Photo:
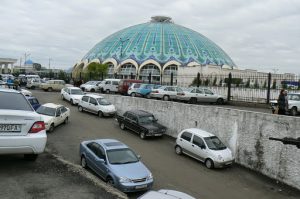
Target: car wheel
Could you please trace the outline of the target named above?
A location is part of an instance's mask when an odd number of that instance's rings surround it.
[[[34,91],[35,87],[36,86],[31,86],[31,90],[32,88]]]
[[[169,101],[170,97],[169,99],[169,96],[165,95],[164,97],[163,95],[163,100],[165,101]]]
[[[183,154],[182,153],[182,148],[181,147],[177,145],[175,148],[175,153],[179,155]]]
[[[74,105],[73,99],[70,99],[71,106],[72,105]]]
[[[150,93],[145,96],[147,99],[150,99]]]
[[[38,155],[39,154],[24,154],[24,158],[25,160],[34,161],[37,159]]]
[[[82,155],[81,160],[81,165],[83,168],[87,168],[88,167],[87,164],[86,159],[84,155]]]
[[[98,115],[101,119],[103,116],[103,112],[102,111],[98,111]]]
[[[108,176],[106,181],[108,182],[106,183],[114,187],[115,184],[113,179],[109,176],[109,178]]]
[[[70,121],[68,121],[68,117],[66,117],[64,121],[64,124],[66,124]]]
[[[196,104],[197,102],[197,98],[190,98],[189,102],[192,104]]]
[[[106,94],[109,94],[110,92],[110,90],[108,88],[106,91]]]
[[[50,92],[54,91],[53,90],[52,87],[49,87],[47,90]]]
[[[216,104],[220,105],[224,104],[224,100],[222,98],[218,98],[216,102]]]
[[[290,115],[295,116],[297,115],[297,108],[296,107],[292,107],[292,109],[290,111]]]
[[[124,123],[120,123],[120,127],[122,130],[126,130],[124,129],[126,128]]]
[[[140,131],[140,137],[141,139],[145,139],[146,138],[146,134],[143,130],[141,133]]]
[[[132,92],[134,93],[131,93],[131,97],[136,97],[136,93]]]
[[[210,169],[214,168],[214,164],[212,160],[211,159],[207,159],[205,162],[205,166],[209,169]]]
[[[83,112],[83,110],[82,106],[78,106],[78,110],[81,112]]]
[[[64,96],[62,95],[61,94],[61,99],[64,100],[65,100]]]
[[[51,134],[54,130],[54,126],[53,122],[50,126],[49,131]]]
[[[94,92],[95,92],[95,89],[93,88],[89,91]]]

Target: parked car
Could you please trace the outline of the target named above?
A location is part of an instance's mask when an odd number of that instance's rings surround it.
[[[144,82],[142,80],[128,79],[122,79],[124,80],[120,80],[118,87],[118,93],[120,93],[122,95],[127,95],[129,87],[134,83],[140,83]]]
[[[173,190],[170,190],[162,189],[158,191],[152,191],[154,190],[149,191],[143,195],[138,198],[139,199],[195,199],[195,198],[185,193]]]
[[[39,79],[32,78],[34,79],[29,79],[31,80],[27,81],[26,88],[33,89],[41,87],[40,86],[43,82]]]
[[[161,86],[161,87],[154,89],[153,88],[150,94],[150,96],[151,98],[162,99],[165,101],[173,100],[177,98],[177,93],[179,92],[183,92],[183,91],[180,87],[176,86]]]
[[[19,91],[25,96],[32,96],[32,92],[29,91],[25,89],[19,88],[18,87],[18,91]]]
[[[37,110],[41,105],[36,97],[30,96],[31,97],[26,97],[27,99],[34,109],[35,110]]]
[[[154,89],[161,87],[159,86],[161,85],[147,84],[142,84],[139,89],[138,89],[136,94],[138,95],[136,96],[147,97],[145,98],[150,98],[150,94],[153,88]]]
[[[288,93],[287,98],[288,96],[288,113],[293,116],[295,116],[299,114],[300,110],[300,93]],[[271,110],[272,108],[272,113],[274,113],[275,109],[278,105],[278,104],[277,100],[272,100],[271,102],[270,100]]]
[[[24,154],[24,158],[30,160],[35,160],[38,156],[38,154],[43,153],[46,144],[47,138],[44,121],[40,115],[36,113],[28,101],[22,93],[18,91],[10,89],[6,89],[0,88],[0,150],[0,154]]]
[[[61,89],[65,87],[65,81],[63,80],[50,80],[45,83],[40,84],[40,88],[44,90],[45,91],[50,91],[48,92],[55,91],[61,91]]]
[[[146,139],[146,137],[155,136],[157,136],[162,137],[165,133],[167,128],[164,126],[158,123],[156,117],[155,119],[154,115],[148,112],[141,110],[133,110],[129,111],[126,111],[123,115],[123,116],[119,115],[118,114],[116,119],[119,124],[119,125],[122,130],[129,129],[133,131],[139,135],[141,139]]]
[[[73,105],[78,105],[81,99],[84,94],[84,93],[80,88],[76,87],[66,87],[61,90],[61,97],[63,100],[67,100],[68,101]]]
[[[91,169],[98,175],[102,178],[109,184],[115,187],[124,192],[133,192],[147,190],[151,189],[153,182],[153,177],[151,173],[147,167],[140,161],[140,156],[136,155],[134,151],[120,141],[112,139],[101,139],[97,140],[83,141],[80,145],[80,150],[81,166],[85,168],[89,167]]]
[[[203,88],[199,87],[200,88],[194,87],[187,89],[182,92],[178,92],[177,95],[177,100],[182,101],[189,102],[193,104],[197,103],[198,102],[204,102],[220,104],[224,104],[226,101],[226,97],[215,93],[211,91],[211,90],[207,88]]]
[[[99,88],[98,87],[101,83],[101,81],[90,81],[84,84],[80,85],[80,87],[83,91],[94,92],[98,91]]]
[[[127,94],[130,96],[135,97],[137,92],[138,92],[138,90],[142,84],[140,83],[132,83],[130,87],[128,89]]]
[[[88,94],[84,96],[83,96],[80,101],[78,105],[78,109],[80,112],[85,111],[87,111],[96,114],[100,117],[107,116],[114,116],[116,112],[116,109],[114,105],[113,105],[104,98],[101,96],[93,94]]]
[[[41,115],[45,123],[46,130],[50,132],[53,132],[55,127],[63,123],[66,124],[68,123],[70,115],[70,111],[69,108],[65,107],[65,106],[52,103],[47,103],[42,105],[35,111]]]
[[[183,153],[200,161],[204,163],[206,167],[210,169],[213,168],[219,168],[232,165],[234,161],[234,158],[230,149],[225,146],[219,139],[219,138],[211,133],[205,131],[200,129],[194,128],[189,128],[191,129],[186,129],[180,132],[176,140],[175,151],[178,155]]]
[[[106,79],[103,81],[98,85],[99,89],[102,93],[118,92],[118,88],[119,82],[122,80],[118,79]]]

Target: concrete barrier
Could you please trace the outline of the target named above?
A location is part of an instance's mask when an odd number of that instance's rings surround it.
[[[255,112],[210,106],[193,105],[181,103],[128,97],[116,95],[105,95],[105,97],[115,105],[120,113],[133,109],[141,109],[153,113],[162,124],[168,127],[167,134],[173,137],[177,137],[178,133],[184,129],[194,127],[202,129],[217,135],[233,152],[237,163],[251,169],[259,172],[269,177],[285,183],[300,190],[300,150],[296,146],[284,145],[280,142],[272,141],[267,138],[272,137],[276,137],[280,138],[285,137],[300,137],[300,118],[267,114]]]

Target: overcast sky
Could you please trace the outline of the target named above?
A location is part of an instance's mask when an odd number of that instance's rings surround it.
[[[107,36],[119,30],[129,26],[150,21],[151,16],[160,15],[170,16],[175,23],[192,29],[206,36],[222,48],[240,68],[248,68],[271,72],[275,69],[282,73],[289,72],[300,74],[300,0],[249,0],[245,1],[237,0],[154,0],[147,1],[141,0],[23,0],[1,0],[0,9],[0,57],[6,57],[20,59],[26,53],[30,53],[30,58],[35,62],[40,63],[44,66],[48,66],[48,61],[51,57],[51,67],[62,68],[70,68],[79,60],[97,43]]]

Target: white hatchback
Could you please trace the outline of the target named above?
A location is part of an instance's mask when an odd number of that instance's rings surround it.
[[[21,92],[10,89],[0,89],[0,154],[24,154],[25,159],[31,160],[35,160],[39,154],[43,152],[45,148],[47,137],[45,129],[45,125],[40,115],[36,113],[30,104],[25,97]]]
[[[84,94],[84,93],[80,88],[76,87],[66,87],[61,90],[61,97],[63,100],[67,100],[68,101],[73,105],[78,105],[78,104],[80,100]]]
[[[234,163],[234,158],[230,149],[225,146],[219,139],[218,137],[212,134],[197,128],[189,128],[191,129],[186,129],[180,132],[176,140],[175,151],[179,155],[183,153],[188,155],[200,161],[204,162],[207,168],[221,168],[226,166],[230,166]]]

